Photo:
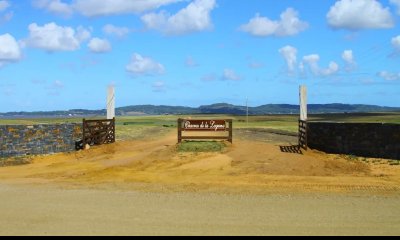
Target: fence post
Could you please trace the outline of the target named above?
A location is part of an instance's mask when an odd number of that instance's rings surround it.
[[[233,120],[231,119],[232,120],[228,120],[229,124],[229,137],[228,141],[233,144]]]
[[[300,86],[300,120],[305,121],[307,121],[308,117],[307,106],[307,87],[305,86]]]
[[[178,143],[181,143],[182,141],[182,119],[179,118],[178,121]]]
[[[113,120],[111,119],[115,118],[115,88],[114,86],[110,86],[108,87],[107,102],[107,119],[109,120]]]
[[[116,139],[116,119],[117,118],[113,117],[112,124],[113,134],[113,138],[112,143],[115,143]]]
[[[83,148],[87,147],[86,146],[86,136],[85,138],[86,133],[86,129],[85,120],[86,122],[85,117],[82,122],[82,138]]]
[[[299,146],[307,151],[308,147],[308,141],[307,137],[308,133],[308,125],[307,123],[308,119],[307,98],[307,88],[305,85],[301,85],[299,89],[299,101],[300,109],[299,130]]]

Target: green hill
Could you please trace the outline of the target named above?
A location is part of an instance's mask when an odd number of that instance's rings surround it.
[[[247,111],[246,106],[240,106],[224,103],[219,103],[215,104],[201,106],[197,108],[178,106],[167,106],[163,105],[159,106],[151,105],[141,105],[116,108],[116,115],[119,116],[146,115],[162,115],[169,114],[173,115],[188,114],[221,114],[242,115],[246,115]],[[376,106],[374,105],[356,105],[335,103],[333,104],[308,104],[308,111],[310,114],[327,113],[354,113],[377,112],[400,112],[400,108]],[[98,117],[106,115],[106,109],[98,110],[72,109],[74,110],[62,111],[34,112],[18,112],[0,113],[0,117],[5,118],[18,118],[41,117]],[[279,104],[268,104],[260,106],[259,107],[248,107],[249,115],[283,114],[299,114],[299,105]]]

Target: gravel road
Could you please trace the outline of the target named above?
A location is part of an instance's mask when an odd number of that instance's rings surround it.
[[[85,189],[70,190],[50,185],[39,186],[31,185],[0,184],[0,235],[400,235],[400,197],[395,195],[391,196],[355,196],[339,194],[257,195],[228,195],[212,193],[148,193],[129,191]]]

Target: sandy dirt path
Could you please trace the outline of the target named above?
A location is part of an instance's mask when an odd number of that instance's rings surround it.
[[[245,138],[238,138],[221,153],[177,153],[175,132],[155,140],[131,140],[93,148],[87,151],[34,157],[29,165],[0,168],[0,235],[400,235],[400,167],[375,159],[356,160],[336,155],[330,155],[314,151],[299,151],[292,147],[296,139],[285,141],[280,137],[270,142],[259,136],[262,141],[252,141]]]
[[[116,184],[120,188],[129,188],[136,184],[147,184],[145,190],[154,187],[159,191],[159,187],[173,191],[187,191],[210,190],[229,192],[245,192],[270,193],[286,191],[291,192],[306,192],[310,191],[323,192],[344,192],[363,191],[371,193],[388,192],[400,192],[400,166],[391,166],[386,163],[373,160],[366,162],[350,160],[342,156],[332,155],[311,151],[294,150],[291,142],[271,142],[251,141],[239,138],[222,153],[177,153],[175,132],[155,140],[124,141],[109,145],[95,147],[87,151],[34,157],[31,164],[19,166],[0,168],[0,181],[12,183],[58,183],[76,186],[93,186],[104,184]]]
[[[111,190],[96,190],[90,189],[66,190],[49,186],[13,186],[1,184],[0,189],[0,235],[400,235],[400,197],[391,196],[387,197],[333,195],[328,194],[290,195],[230,195],[207,193],[151,193]]]

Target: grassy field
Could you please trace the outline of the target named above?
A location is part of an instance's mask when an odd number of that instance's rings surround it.
[[[396,113],[365,113],[343,114],[321,114],[311,115],[310,118],[311,121],[330,121],[337,122],[364,123],[387,123],[400,124],[400,113],[398,112]]]
[[[298,130],[298,115],[275,115],[253,116],[248,116],[248,122],[246,116],[214,115],[163,115],[161,116],[129,116],[117,117],[116,127],[118,139],[127,140],[131,140],[140,139],[144,137],[152,137],[156,138],[176,129],[178,118],[209,119],[234,119],[234,129],[256,128],[281,130],[296,133]],[[347,122],[393,123],[400,124],[400,113],[365,113],[361,114],[327,114],[309,115],[310,121],[324,121]],[[23,125],[39,124],[70,123],[82,123],[82,118],[45,118],[43,119],[0,119],[0,125],[22,124]]]

